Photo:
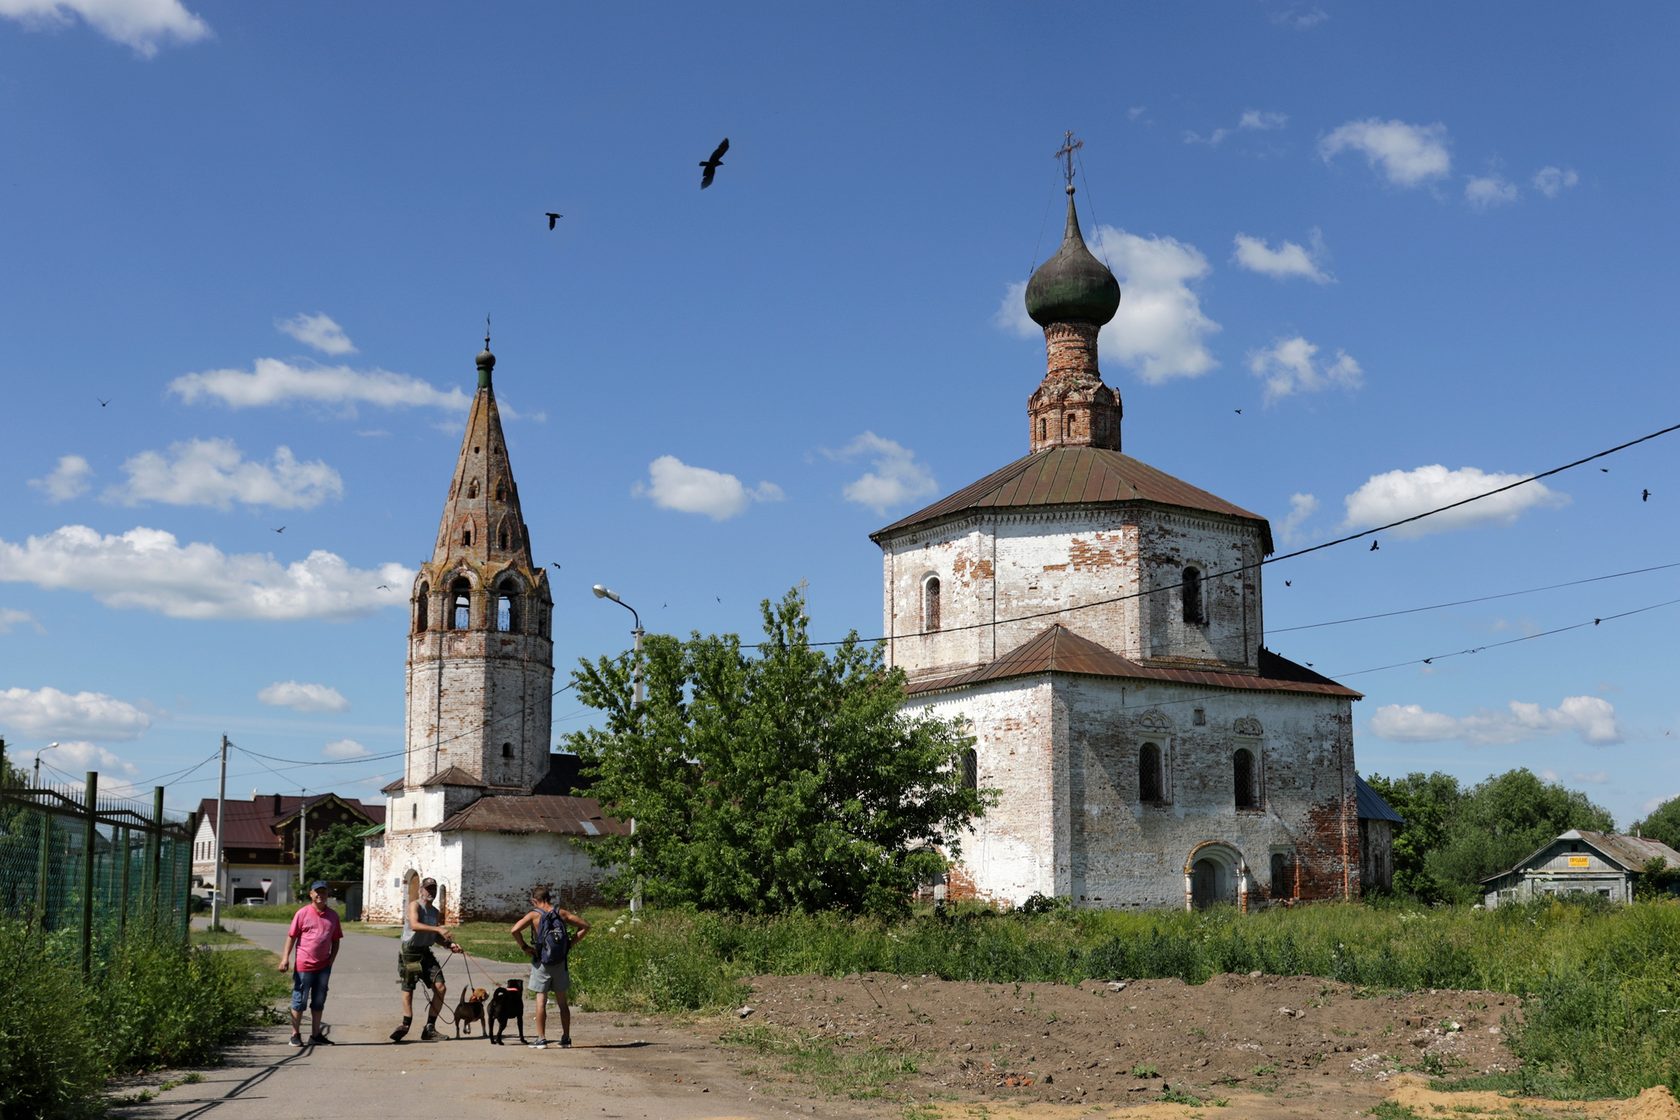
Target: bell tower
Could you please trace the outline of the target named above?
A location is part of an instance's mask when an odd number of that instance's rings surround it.
[[[478,379],[461,448],[447,494],[432,557],[420,567],[412,589],[407,666],[406,753],[403,786],[410,789],[453,769],[447,785],[483,785],[488,793],[530,793],[548,771],[553,670],[552,601],[545,570],[534,563],[492,386],[495,362],[487,332],[484,351],[477,356]]]

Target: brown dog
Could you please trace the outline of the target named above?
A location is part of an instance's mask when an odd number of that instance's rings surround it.
[[[493,1044],[503,1044],[502,1036],[510,1018],[516,1021],[520,1043],[527,1042],[523,1030],[523,991],[521,987],[496,986],[485,1006],[485,1034]]]
[[[461,1038],[463,1025],[470,1036],[472,1024],[476,1022],[484,1026],[485,1003],[489,995],[484,988],[474,988],[463,992],[460,1000],[456,1006],[453,1014],[456,1037]]]

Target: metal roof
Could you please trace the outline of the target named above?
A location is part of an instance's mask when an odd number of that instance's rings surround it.
[[[1585,830],[1569,830],[1550,840],[1528,856],[1508,869],[1479,881],[1485,884],[1523,870],[1535,862],[1539,857],[1561,841],[1578,840],[1589,845],[1607,861],[1628,872],[1643,872],[1646,862],[1654,858],[1663,858],[1670,867],[1680,867],[1680,852],[1656,840],[1626,835]]]
[[[629,836],[629,824],[603,814],[597,799],[554,795],[491,795],[480,798],[451,816],[437,827],[438,831],[500,832],[522,834],[546,833],[571,836],[590,837],[605,835]]]
[[[307,801],[311,807],[328,798],[336,799],[374,822],[383,822],[386,806],[366,804],[357,799],[328,794],[311,796],[267,794],[251,799],[224,799],[226,829],[218,836],[223,847],[282,850],[282,840],[274,829],[296,815],[300,806]],[[202,798],[198,811],[200,820],[209,822],[214,831],[217,825],[217,798]]]
[[[1134,502],[1202,511],[1259,523],[1265,555],[1275,550],[1266,519],[1118,451],[1093,447],[1056,447],[1027,455],[958,491],[871,534],[876,543],[905,529],[952,518],[972,510],[1084,505]]]
[[[1357,819],[1390,821],[1399,824],[1405,824],[1404,818],[1399,815],[1373,787],[1356,774]]]
[[[1363,695],[1267,650],[1261,648],[1258,674],[1148,665],[1128,659],[1056,623],[989,664],[948,677],[909,683],[907,693],[914,695],[969,686],[985,682],[1044,673],[1058,673],[1127,679],[1144,679],[1239,690],[1298,692],[1360,699]]]

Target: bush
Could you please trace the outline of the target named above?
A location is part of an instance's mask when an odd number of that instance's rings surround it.
[[[109,1069],[97,1041],[95,996],[82,982],[78,971],[56,959],[51,947],[22,921],[0,918],[0,1116],[80,1117],[98,1115],[98,1094]]]

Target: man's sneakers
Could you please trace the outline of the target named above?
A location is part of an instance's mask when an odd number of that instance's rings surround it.
[[[290,1037],[289,1044],[293,1047],[301,1048],[304,1045],[300,1034],[295,1032]]]
[[[528,1045],[531,1049],[540,1050],[547,1049],[548,1043],[545,1038],[538,1038],[529,1041]]]
[[[564,1034],[560,1040],[559,1045],[563,1048],[570,1048],[572,1044],[569,1034]]]
[[[403,1041],[409,1032],[410,1026],[408,1023],[403,1023],[390,1033],[389,1037],[392,1042],[399,1043]]]
[[[422,1041],[434,1041],[442,1037],[432,1024],[428,1024],[423,1029],[420,1037]]]

